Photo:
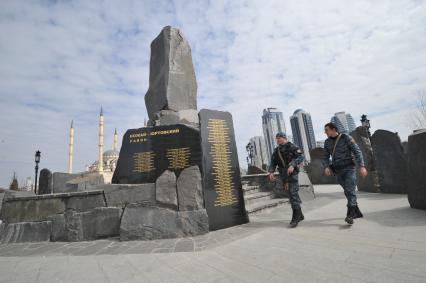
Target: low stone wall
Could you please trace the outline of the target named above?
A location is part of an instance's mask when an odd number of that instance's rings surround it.
[[[80,173],[72,174],[56,172],[52,174],[52,187],[53,193],[57,193],[76,192],[82,191],[97,190],[99,186],[105,183],[102,175],[94,172],[92,173]]]
[[[197,166],[184,169],[178,179],[172,171],[165,171],[157,183],[132,185],[119,184],[101,185],[95,190],[90,191],[26,196],[9,196],[4,198],[0,211],[0,218],[3,222],[0,226],[0,242],[5,243],[49,241],[85,241],[108,237],[118,237],[122,240],[131,240],[138,239],[147,240],[200,235],[209,232],[208,217],[203,202],[201,183],[201,173]]]
[[[82,212],[90,210],[96,207],[106,207],[102,191],[93,191],[89,192],[65,193],[59,194],[34,196],[9,198],[4,201],[0,214],[0,218],[6,223],[44,221],[48,220],[48,217],[57,214],[63,214],[68,210],[72,210],[78,212]]]

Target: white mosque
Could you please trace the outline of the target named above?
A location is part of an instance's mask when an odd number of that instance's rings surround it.
[[[97,173],[103,176],[104,181],[106,184],[110,184],[112,179],[113,174],[116,167],[119,155],[118,146],[118,138],[117,131],[115,128],[113,145],[112,149],[104,151],[104,119],[103,110],[101,106],[99,125],[99,143],[98,160],[91,165],[86,165],[86,173]],[[73,122],[71,122],[70,135],[69,152],[68,169],[68,173],[72,174],[74,140],[74,131]]]

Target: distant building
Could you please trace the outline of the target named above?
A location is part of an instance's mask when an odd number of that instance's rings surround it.
[[[350,133],[356,129],[356,125],[354,120],[351,114],[343,112],[338,112],[331,118],[331,122],[335,124],[337,126],[339,134],[340,133],[345,133],[349,134]]]
[[[300,148],[301,148],[304,154],[306,161],[310,162],[310,153],[309,155],[310,150],[316,147],[315,137],[310,113],[298,108],[290,118],[290,120],[293,136],[294,143]]]
[[[23,190],[31,192],[32,190],[33,192],[33,184],[32,179],[31,177],[27,177],[26,179],[25,188],[24,186]]]
[[[268,165],[268,159],[266,153],[266,147],[264,138],[260,136],[255,136],[250,139],[249,144],[251,146],[252,156],[252,160],[251,165],[255,166],[262,169],[266,166]]]
[[[276,108],[268,108],[263,110],[262,121],[263,130],[266,147],[266,152],[268,163],[273,151],[277,145],[276,142],[275,137],[278,132],[282,132],[286,133],[286,129],[285,124],[283,118],[283,114]]]

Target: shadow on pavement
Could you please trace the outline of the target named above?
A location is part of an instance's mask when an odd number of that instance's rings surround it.
[[[422,226],[426,226],[426,210],[416,210],[408,206],[395,209],[377,211],[373,212],[368,212],[364,213],[364,218],[370,221],[373,221],[379,224],[392,227],[399,227]]]

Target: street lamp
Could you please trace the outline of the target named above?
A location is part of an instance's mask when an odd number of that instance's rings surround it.
[[[365,127],[366,127],[367,130],[370,138],[371,138],[370,127],[371,127],[370,122],[370,121],[371,120],[367,119],[367,115],[363,114],[361,117],[361,125]]]
[[[36,162],[35,171],[35,194],[37,194],[37,185],[38,169],[39,169],[38,165],[40,161],[41,153],[38,149],[35,154],[35,164]]]

